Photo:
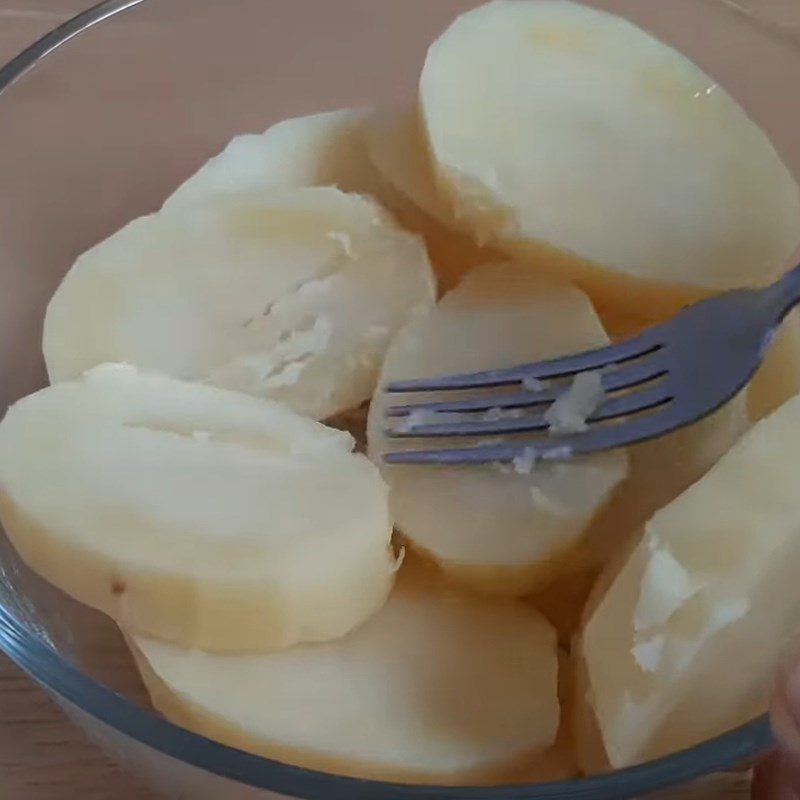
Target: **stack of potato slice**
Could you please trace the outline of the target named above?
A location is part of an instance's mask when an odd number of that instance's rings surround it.
[[[239,136],[170,196],[160,211],[130,224],[77,259],[48,307],[42,344],[52,385],[16,403],[0,425],[0,518],[21,556],[47,580],[120,623],[156,708],[180,725],[246,751],[315,769],[377,779],[462,785],[551,780],[640,762],[712,737],[763,709],[770,671],[800,618],[790,587],[799,562],[800,507],[793,503],[790,471],[780,454],[800,433],[800,328],[790,318],[750,389],[704,421],[660,440],[590,457],[468,468],[390,467],[381,460],[390,444],[381,385],[390,380],[515,365],[598,346],[662,320],[682,304],[731,287],[765,284],[779,274],[800,239],[800,193],[767,137],[722,88],[679,53],[620,18],[564,0],[496,0],[458,17],[429,50],[416,96],[402,109],[345,109],[284,121],[259,134]],[[366,445],[366,456],[339,426],[343,416]],[[719,663],[742,665],[720,679]]]

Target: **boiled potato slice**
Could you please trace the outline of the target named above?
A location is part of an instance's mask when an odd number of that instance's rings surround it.
[[[372,193],[378,178],[367,156],[363,138],[365,124],[371,112],[363,109],[343,109],[281,121],[260,134],[247,134],[234,137],[222,152],[207,162],[165,201],[164,208],[185,206],[221,193],[263,190],[269,188],[292,188],[312,186],[336,186],[345,191]]]
[[[585,629],[582,645],[588,673],[590,695],[611,765],[621,767],[684,749],[747,721],[766,710],[779,658],[797,632],[800,615],[796,579],[800,561],[800,516],[793,459],[800,446],[800,398],[794,398],[753,428],[699,481],[655,515],[646,527],[645,535],[600,597]]]
[[[277,653],[237,656],[181,650],[172,645],[134,636],[130,642],[155,706],[174,722],[214,739],[267,757],[331,772],[388,780],[458,784],[499,782],[522,774],[543,779],[562,777],[550,749],[559,726],[558,661],[554,632],[534,610],[518,603],[477,601],[409,576],[405,568],[384,610],[346,638],[326,644],[305,645]]]
[[[475,266],[502,258],[496,249],[478,245],[467,233],[458,231],[454,213],[437,188],[420,126],[417,110],[413,108],[374,114],[367,123],[365,136],[371,161],[388,185],[381,190],[379,197],[404,225],[424,236],[441,289],[446,291],[454,287],[467,272]]]
[[[24,560],[43,577],[84,603],[106,612],[128,629],[185,645],[215,650],[260,650],[340,637],[380,608],[392,584],[394,561],[389,549],[390,529],[386,488],[374,466],[363,456],[352,454],[352,437],[297,415],[280,404],[206,386],[140,373],[130,366],[103,365],[78,380],[56,384],[16,403],[0,425],[0,517],[10,538]]]
[[[51,381],[67,380],[104,361],[128,362],[144,369],[280,400],[299,412],[322,419],[369,399],[390,337],[414,312],[433,302],[435,286],[422,240],[401,230],[372,200],[330,188],[301,188],[258,193],[221,194],[192,205],[136,220],[79,258],[50,302],[45,322],[44,351]]]
[[[626,298],[634,308],[644,302],[673,306],[690,297],[721,289],[763,283],[778,273],[800,240],[800,199],[797,186],[766,136],[726,92],[685,57],[620,17],[563,0],[496,0],[460,16],[429,50],[420,83],[421,110],[440,187],[452,197],[457,213],[487,241],[500,244],[516,255],[536,258],[542,242],[584,260],[562,258],[558,270],[578,280],[595,297]]]
[[[552,580],[580,542],[587,527],[628,471],[625,452],[611,452],[561,463],[543,463],[527,471],[497,466],[440,468],[382,465],[383,473],[390,486],[390,502],[396,525],[414,547],[434,559],[451,576],[477,588],[513,595],[525,594]],[[507,263],[480,266],[426,315],[414,318],[395,338],[386,357],[380,383],[401,379],[516,365],[603,344],[608,341],[587,297],[567,283],[542,280],[524,265]],[[388,440],[384,434],[386,397],[379,392],[373,401],[368,426],[368,444],[371,457],[379,464],[381,454],[390,449],[421,446],[419,441]]]

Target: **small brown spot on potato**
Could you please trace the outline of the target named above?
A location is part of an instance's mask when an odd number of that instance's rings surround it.
[[[114,579],[111,586],[112,594],[116,596],[120,596],[125,592],[127,587],[125,582],[120,579]]]

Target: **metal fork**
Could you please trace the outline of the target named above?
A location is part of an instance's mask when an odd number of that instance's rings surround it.
[[[390,406],[386,415],[391,418],[411,417],[385,431],[391,438],[482,437],[514,436],[513,438],[444,449],[420,449],[384,454],[387,463],[448,465],[523,461],[529,464],[539,459],[555,460],[616,448],[658,437],[699,420],[717,410],[748,383],[760,365],[780,323],[800,301],[800,265],[766,288],[733,290],[690,305],[672,319],[619,343],[559,358],[497,370],[391,383],[383,389],[390,393],[506,389],[442,401]],[[604,400],[587,419],[586,430],[568,435],[553,435],[541,407],[551,404],[566,390],[564,379],[587,371],[600,371]],[[414,424],[414,412],[447,413],[441,422]],[[515,409],[532,409],[534,413],[508,413]],[[470,416],[452,421],[453,412]],[[543,380],[542,388],[525,389]]]

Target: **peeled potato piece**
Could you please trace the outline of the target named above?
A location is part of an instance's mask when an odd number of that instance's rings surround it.
[[[365,123],[371,112],[363,109],[344,109],[280,121],[261,134],[245,134],[233,138],[223,151],[211,159],[174,192],[164,203],[165,209],[185,206],[221,193],[263,190],[269,188],[292,188],[312,186],[336,186],[345,191],[371,193],[378,178],[370,163],[363,140]]]
[[[620,17],[562,0],[497,0],[461,15],[429,50],[420,83],[421,111],[440,186],[451,198],[458,214],[487,241],[502,246],[516,256],[536,259],[544,243],[584,260],[562,258],[557,267],[599,298],[627,297],[630,307],[645,303],[674,306],[689,297],[731,287],[765,283],[779,271],[800,240],[800,199],[797,186],[766,136],[726,92],[685,57]]]
[[[766,710],[779,658],[796,634],[800,616],[796,579],[800,562],[800,511],[792,460],[800,445],[800,398],[794,398],[750,430],[708,474],[650,520],[643,540],[608,583],[587,623],[582,644],[588,675],[590,695],[611,765],[618,768],[679,751],[746,722]]]
[[[303,188],[215,196],[191,206],[136,220],[79,258],[51,300],[45,321],[44,352],[51,381],[69,379],[100,362],[113,361],[282,401],[298,412],[321,419],[356,406],[371,396],[386,347],[394,332],[417,311],[434,301],[433,278],[422,241],[400,229],[372,200],[330,188]]]
[[[542,463],[528,470],[501,466],[437,468],[381,465],[390,489],[390,503],[396,524],[415,549],[429,555],[453,578],[479,589],[510,595],[524,595],[553,579],[580,542],[586,528],[627,473],[626,453],[618,451],[562,462]],[[516,365],[604,344],[608,341],[587,297],[569,284],[544,280],[533,275],[525,265],[507,263],[480,266],[428,313],[411,321],[396,337],[387,354],[380,382]],[[386,398],[380,391],[373,401],[368,424],[368,446],[371,457],[379,464],[381,454],[391,449],[426,446],[425,441],[390,440],[384,435]],[[427,442],[427,446],[442,446],[440,440]]]
[[[452,210],[437,188],[420,126],[417,110],[415,108],[374,114],[365,126],[365,138],[372,163],[388,184],[381,190],[379,197],[404,225],[424,236],[441,290],[450,290],[474,266],[501,258],[497,250],[477,244],[471,236],[458,231]]]
[[[458,595],[405,571],[382,611],[346,638],[326,644],[300,646],[287,651],[249,656],[213,655],[134,636],[130,642],[155,706],[173,721],[210,738],[268,757],[307,767],[357,776],[408,782],[430,781],[454,784],[502,781],[506,775],[547,765],[559,724],[557,649],[552,629],[534,610],[513,602],[485,602]]]
[[[130,630],[178,643],[213,650],[263,650],[340,637],[380,608],[393,582],[394,561],[389,546],[391,529],[385,486],[374,466],[363,456],[352,454],[352,437],[295,414],[282,405],[219,389],[140,373],[130,366],[103,365],[77,380],[51,386],[13,405],[0,426],[0,519],[19,554],[39,574],[77,599],[106,613]]]

